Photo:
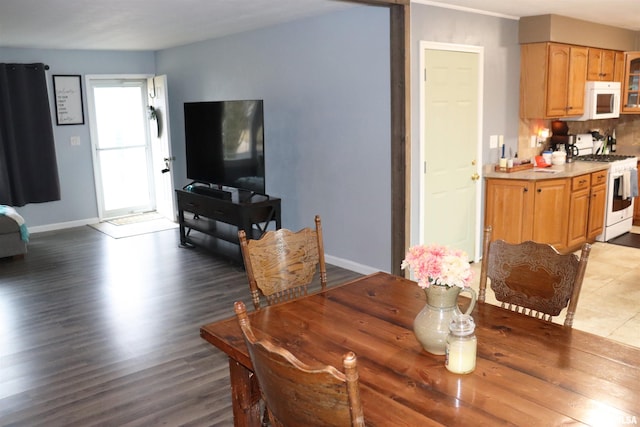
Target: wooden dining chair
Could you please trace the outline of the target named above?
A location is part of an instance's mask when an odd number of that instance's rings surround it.
[[[485,302],[487,282],[489,280],[496,299],[500,302],[502,307],[551,322],[563,309],[567,308],[564,325],[568,327],[572,326],[591,247],[587,242],[582,246],[580,259],[574,253],[560,254],[551,245],[528,241],[518,244],[510,244],[501,240],[491,241],[491,227],[487,227],[484,232],[483,245],[483,255],[480,278],[478,300]]]
[[[239,230],[238,235],[245,268],[249,283],[252,300],[256,309],[260,309],[260,295],[264,296],[268,305],[298,298],[307,294],[309,285],[313,282],[319,269],[319,279],[321,289],[325,290],[327,281],[322,232],[321,219],[317,214],[315,218],[315,229],[305,228],[297,232],[284,229],[267,232],[258,240],[248,239],[244,230]]]
[[[253,367],[264,400],[268,409],[269,420],[273,426],[365,426],[359,391],[357,363],[356,355],[350,351],[343,356],[344,373],[330,365],[308,366],[287,350],[275,344],[268,337],[255,338],[244,302],[236,302],[234,306],[235,312],[246,342]]]

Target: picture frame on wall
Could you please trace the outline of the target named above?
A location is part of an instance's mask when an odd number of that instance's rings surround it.
[[[84,115],[82,101],[82,96],[81,75],[53,75],[53,85],[55,97],[56,121],[57,125],[75,125],[84,124]]]

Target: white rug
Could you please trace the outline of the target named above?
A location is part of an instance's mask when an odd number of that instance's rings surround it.
[[[121,225],[126,225],[141,222],[146,222],[152,220],[158,219],[162,219],[164,217],[156,212],[148,212],[144,213],[122,217],[105,221],[111,224],[120,226]]]
[[[155,219],[123,225],[115,225],[108,222],[103,222],[96,224],[90,224],[89,226],[113,238],[117,239],[156,232],[165,230],[179,228],[178,224],[165,218],[158,219]]]

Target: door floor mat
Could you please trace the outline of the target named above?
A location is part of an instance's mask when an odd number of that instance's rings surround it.
[[[178,224],[162,217],[158,219],[150,220],[122,225],[114,225],[108,222],[103,222],[96,224],[89,224],[89,226],[113,238],[117,239],[151,233],[178,228]]]
[[[640,234],[628,232],[624,234],[608,241],[607,243],[624,246],[636,248],[640,248]]]
[[[111,220],[107,220],[108,223],[115,225],[124,225],[142,222],[154,220],[163,218],[159,213],[155,212],[148,212],[146,213],[138,214],[117,218]]]

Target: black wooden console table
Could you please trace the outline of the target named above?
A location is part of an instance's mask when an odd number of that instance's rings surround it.
[[[237,233],[241,228],[250,238],[258,239],[270,228],[281,229],[281,199],[238,190],[232,190],[232,200],[225,200],[207,195],[183,190],[176,190],[177,198],[181,245],[188,247],[196,246],[205,248],[223,256],[242,262],[241,253]]]

